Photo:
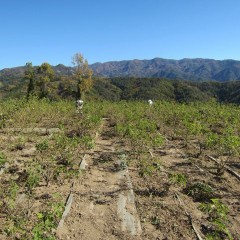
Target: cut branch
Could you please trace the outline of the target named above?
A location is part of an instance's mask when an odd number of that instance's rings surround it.
[[[233,175],[239,180],[240,180],[240,175],[228,166],[224,165],[224,167],[227,171]],[[220,164],[218,160],[209,155],[204,155],[207,157],[211,160],[217,163],[218,164]]]

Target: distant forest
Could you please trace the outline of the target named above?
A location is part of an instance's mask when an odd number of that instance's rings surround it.
[[[145,78],[123,77],[104,78],[102,77],[93,77],[93,88],[88,92],[86,97],[89,99],[117,101],[122,100],[145,100],[149,99],[156,100],[166,100],[186,103],[196,101],[208,101],[214,99],[220,102],[240,104],[240,81],[230,81],[222,83],[213,81],[201,82],[196,82],[180,80],[171,80],[160,78]],[[74,99],[76,95],[76,85],[75,81],[72,81],[71,76],[55,76],[48,84],[48,97],[52,100],[57,100],[61,98]],[[12,98],[18,98],[26,96],[28,83],[27,80],[21,79],[14,79],[14,81],[10,81],[6,84],[0,87],[0,95],[1,99]]]
[[[240,104],[240,81],[231,81],[222,83],[213,81],[201,82],[196,82],[180,80],[171,80],[159,78],[133,78],[121,77],[119,78],[112,78],[100,79],[95,81],[94,90],[95,94],[99,96],[100,98],[118,101],[119,100],[131,100],[135,99],[144,100],[148,99],[157,100],[167,100],[187,103],[195,101],[208,101],[214,99],[219,102],[231,103]]]

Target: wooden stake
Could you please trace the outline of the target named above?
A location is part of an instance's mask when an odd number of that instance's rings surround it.
[[[203,239],[199,233],[197,229],[192,220],[192,216],[188,213],[185,207],[185,205],[183,201],[177,193],[175,193],[176,196],[180,203],[181,206],[182,204],[185,213],[187,216],[196,235],[199,240],[203,240]]]

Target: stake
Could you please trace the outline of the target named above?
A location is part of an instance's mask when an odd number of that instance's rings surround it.
[[[181,206],[182,204],[185,213],[187,216],[196,235],[199,240],[203,240],[203,239],[199,233],[192,220],[192,216],[188,213],[185,207],[185,205],[183,201],[177,193],[175,193],[176,196],[180,203]]]

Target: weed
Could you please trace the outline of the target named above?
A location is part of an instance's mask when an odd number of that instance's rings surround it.
[[[12,149],[12,151],[17,150],[23,150],[25,146],[26,140],[24,137],[20,137],[16,139],[16,141],[12,147],[11,151]]]
[[[154,136],[152,141],[152,145],[155,147],[159,147],[162,146],[165,140],[163,136],[159,135],[155,136]]]
[[[27,222],[25,217],[23,216],[13,215],[9,217],[9,218],[4,225],[3,231],[4,235],[8,236],[9,237],[13,237],[13,239],[21,239],[18,237],[26,235],[26,224]],[[23,238],[26,239],[28,238]]]
[[[46,186],[50,185],[49,184],[52,180],[57,178],[58,172],[58,168],[59,168],[56,164],[54,157],[50,157],[45,160],[43,160],[40,162],[41,168],[41,172],[42,176],[44,179],[46,183]]]
[[[0,168],[4,166],[7,161],[6,157],[1,151],[0,153]]]
[[[0,129],[4,128],[6,125],[7,116],[3,114],[0,114]]]
[[[36,149],[40,152],[42,152],[48,149],[49,147],[48,139],[47,141],[46,139],[44,140],[40,143],[36,144]]]
[[[57,224],[59,220],[62,215],[64,208],[64,204],[62,203],[49,203],[50,209],[47,211],[40,212],[36,214],[37,218],[37,222],[33,229],[32,234],[33,232],[33,239],[36,240],[40,240],[45,239],[50,240],[54,240],[55,238],[54,234],[52,230],[57,227]]]
[[[15,209],[15,205],[16,199],[19,189],[19,187],[15,181],[11,181],[8,185],[1,189],[0,194],[1,199],[0,202],[0,212],[4,212],[10,214]]]
[[[139,171],[139,175],[142,177],[151,176],[156,173],[158,173],[161,169],[161,164],[159,160],[160,159],[155,159],[143,158],[140,160],[139,169],[140,167]]]
[[[194,200],[197,201],[207,202],[214,197],[214,192],[212,188],[207,184],[200,182],[195,182],[197,183],[190,184],[190,185],[186,187],[185,191],[189,196],[193,197]]]
[[[155,216],[151,217],[151,224],[154,225],[158,230],[160,227],[160,220],[159,216]]]
[[[85,136],[81,138],[81,143],[83,144],[84,148],[89,149],[90,149],[94,148],[95,144],[94,141],[91,136]]]
[[[27,172],[27,179],[25,185],[29,194],[31,194],[34,188],[39,185],[39,183],[41,179],[42,169],[40,164],[38,163],[33,163],[28,167]]]
[[[208,203],[203,203],[199,206],[201,210],[209,215],[209,221],[213,223],[214,224],[214,228],[212,232],[207,233],[207,239],[222,239],[221,237],[223,233],[227,235],[229,240],[231,240],[233,239],[227,227],[227,215],[229,211],[228,207],[221,202],[220,201],[219,199],[210,199],[212,200]]]
[[[79,175],[80,174],[79,169],[70,169],[66,171],[65,170],[65,175],[67,179],[70,179],[77,178]]]
[[[72,161],[73,155],[72,153],[65,150],[61,152],[60,153],[56,158],[57,164],[65,166],[72,166]]]
[[[178,184],[178,185],[186,187],[187,181],[187,179],[185,175],[181,173],[171,173],[169,179],[170,177],[170,182],[174,184]]]

